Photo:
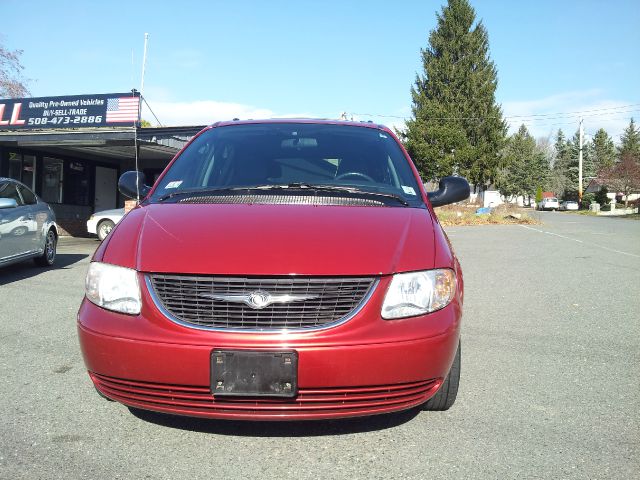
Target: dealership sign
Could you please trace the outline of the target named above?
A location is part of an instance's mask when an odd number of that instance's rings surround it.
[[[121,126],[139,121],[140,96],[138,92],[132,93],[123,93],[32,98],[12,99],[0,99],[0,130],[13,130],[55,128],[77,128],[88,127]]]

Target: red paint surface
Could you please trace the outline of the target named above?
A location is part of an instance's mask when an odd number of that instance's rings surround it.
[[[429,208],[315,206],[283,205],[155,204],[135,208],[120,222],[96,252],[93,259],[138,270],[143,303],[140,315],[132,316],[106,311],[84,300],[78,315],[78,330],[83,357],[95,384],[106,395],[128,405],[165,412],[216,418],[253,419],[316,419],[375,414],[405,409],[421,404],[434,394],[452,364],[459,340],[462,311],[463,280],[460,266],[426,198],[426,192],[420,191]],[[164,317],[152,301],[144,280],[144,272],[158,272],[232,275],[346,275],[379,277],[380,281],[367,304],[348,322],[325,330],[291,333],[240,333],[203,331],[181,326]],[[299,356],[299,398],[291,400],[239,400],[235,403],[215,401],[209,392],[211,350],[219,348],[261,349],[295,349]],[[448,307],[428,315],[385,322],[379,313],[393,273],[449,267],[456,271],[458,284],[455,300]]]

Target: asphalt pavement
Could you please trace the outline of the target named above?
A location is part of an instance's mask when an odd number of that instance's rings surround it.
[[[55,269],[43,270],[26,263],[0,269],[0,473],[0,479],[279,478],[375,479],[379,478],[436,479],[477,478],[636,478],[640,469],[640,294],[640,221],[592,217],[544,211],[541,225],[456,227],[447,229],[465,273],[465,300],[461,386],[456,404],[447,412],[408,411],[404,413],[343,421],[300,423],[259,423],[214,421],[138,413],[97,396],[84,369],[76,335],[75,316],[83,294],[84,275],[97,240],[62,239]]]

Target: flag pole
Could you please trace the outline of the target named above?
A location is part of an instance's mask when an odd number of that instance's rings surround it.
[[[143,60],[142,63],[141,79],[139,95],[138,112],[138,121],[134,123],[134,133],[135,155],[135,166],[136,172],[139,172],[139,167],[138,163],[139,157],[139,146],[137,138],[137,131],[138,125],[141,120],[142,101],[141,101],[143,93],[147,53],[149,33],[145,33],[144,38]],[[136,200],[138,205],[140,202],[140,190],[139,186],[140,176],[136,175]],[[132,93],[135,97],[135,88]]]
[[[143,94],[144,84],[144,80],[146,64],[147,52],[149,36],[149,33],[145,33],[144,36],[144,48],[143,53],[142,70],[141,74],[140,93],[141,97]]]

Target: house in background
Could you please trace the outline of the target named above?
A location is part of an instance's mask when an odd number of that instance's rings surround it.
[[[204,126],[193,126],[158,128],[140,128],[139,123],[139,98],[131,93],[105,94],[0,100],[0,175],[22,181],[53,208],[62,234],[86,235],[86,221],[94,212],[122,207],[125,201],[116,188],[120,174],[136,168],[136,157],[139,169],[145,173],[148,182],[152,183],[175,155]]]

